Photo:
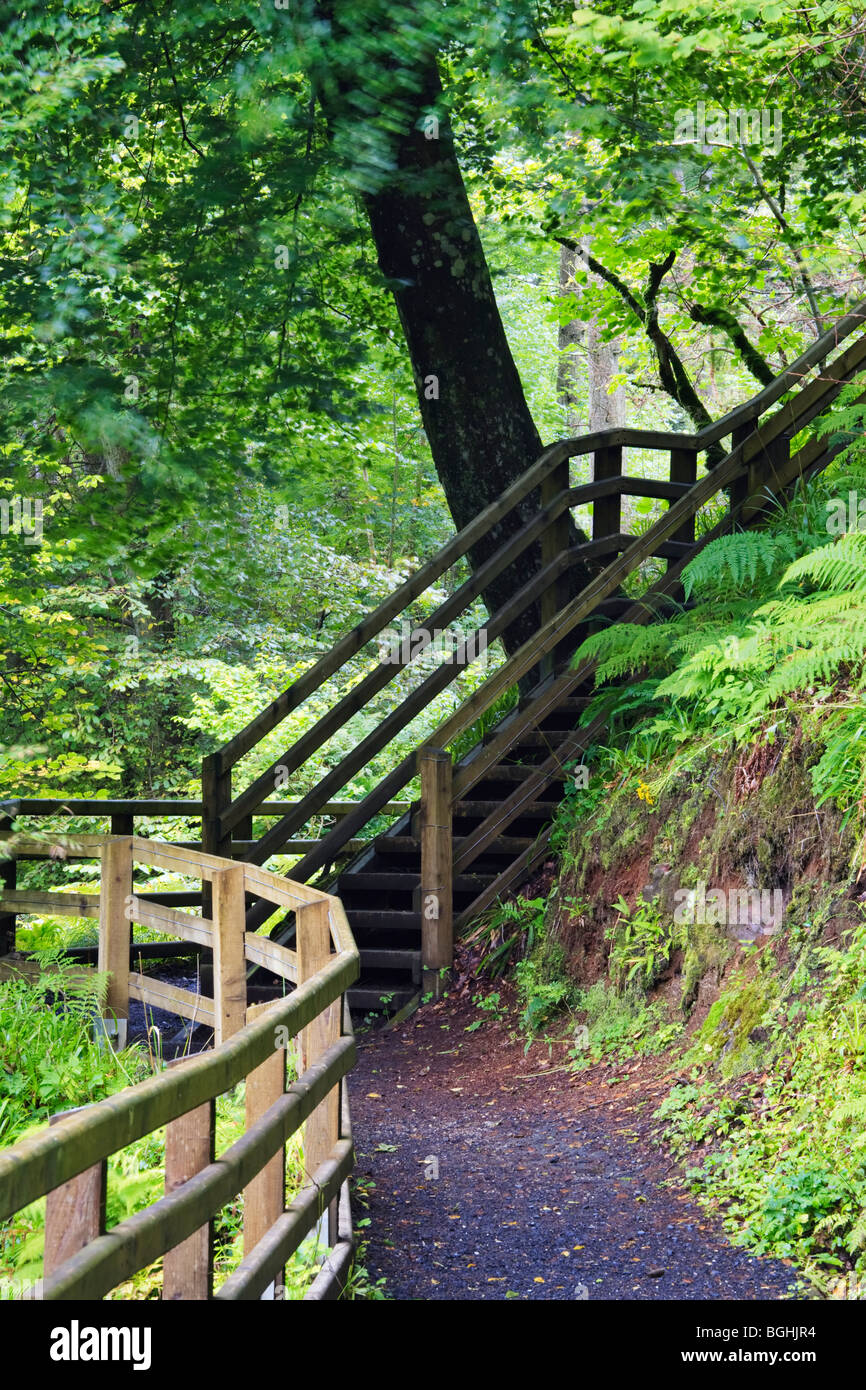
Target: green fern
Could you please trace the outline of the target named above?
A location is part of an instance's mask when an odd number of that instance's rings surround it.
[[[866,602],[866,533],[852,532],[839,537],[834,544],[825,546],[802,556],[789,565],[782,578],[782,587],[810,580],[816,588],[830,590],[837,594],[846,591],[858,596],[860,600]]]
[[[683,571],[682,580],[687,600],[695,591],[707,594],[721,590],[738,594],[752,593],[759,584],[761,575],[770,576],[790,562],[796,553],[793,538],[785,534],[776,535],[755,531],[722,536],[706,547]]]

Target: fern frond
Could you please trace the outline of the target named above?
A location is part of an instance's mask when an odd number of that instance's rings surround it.
[[[683,570],[682,579],[686,597],[690,597],[693,591],[713,592],[722,586],[743,593],[754,589],[762,572],[768,577],[791,561],[796,552],[792,538],[784,533],[773,535],[759,531],[737,533],[721,537],[712,542]]]
[[[595,679],[597,686],[609,681],[617,681],[646,667],[651,669],[670,664],[670,645],[678,631],[676,620],[667,622],[647,625],[616,623],[587,638],[578,650],[572,664],[576,667],[591,659],[599,661]]]
[[[800,582],[805,579],[811,580],[816,587],[824,589],[850,590],[860,594],[866,599],[866,533],[852,532],[839,537],[835,544],[829,544],[800,557],[788,566],[781,580],[783,586]]]

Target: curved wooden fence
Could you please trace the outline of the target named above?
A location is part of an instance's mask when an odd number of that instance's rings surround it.
[[[360,970],[358,953],[339,898],[252,866],[137,837],[51,837],[67,858],[101,856],[101,890],[97,895],[41,894],[55,912],[100,916],[99,968],[108,972],[107,1031],[121,1030],[132,998],[214,1026],[215,1048],[170,1065],[163,1073],[93,1105],[55,1118],[51,1126],[0,1153],[0,1221],[46,1195],[45,1299],[98,1299],[163,1256],[163,1298],[257,1299],[282,1282],[282,1270],[305,1236],[322,1222],[330,1254],[308,1297],[337,1297],[352,1257],[347,1182],[354,1158],[343,1080],[355,1061],[355,1046],[343,997]],[[165,1196],[106,1232],[105,1189],[108,1156],[165,1126]],[[204,997],[130,970],[131,922],[211,948],[214,960],[214,998]],[[213,921],[147,901],[133,891],[133,865],[144,864],[202,880],[212,888]],[[244,1259],[214,1295],[212,1222],[222,1206],[244,1193]],[[289,949],[244,929],[247,893],[295,915],[297,948]],[[217,1157],[214,1153],[215,1099],[245,1081],[246,1133]],[[285,998],[246,1007],[246,963],[260,963],[295,987]],[[305,1184],[285,1206],[285,1144],[303,1124]],[[296,1039],[300,1057],[298,1080],[286,1086],[286,1048]],[[12,854],[32,855],[47,846],[21,836],[7,836]],[[0,901],[5,909],[40,910],[8,893]]]

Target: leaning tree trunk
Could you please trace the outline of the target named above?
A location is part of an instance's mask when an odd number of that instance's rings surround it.
[[[391,287],[411,360],[422,418],[436,469],[456,526],[460,529],[527,469],[540,454],[543,445],[531,415],[503,327],[480,237],[474,220],[445,113],[434,54],[415,75],[414,88],[389,103],[387,124],[393,132],[390,174],[364,199],[381,269]],[[530,547],[483,595],[490,611],[500,608],[540,567],[540,547]],[[532,508],[528,505],[500,522],[473,548],[470,558],[476,568],[523,525]],[[505,633],[505,646],[511,652],[536,631],[540,619],[536,604]],[[329,121],[346,116],[332,91],[322,98]],[[569,582],[572,589],[588,581],[589,571],[575,569]],[[586,538],[573,530],[573,541]]]

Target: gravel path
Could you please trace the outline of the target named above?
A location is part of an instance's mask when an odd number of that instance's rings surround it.
[[[779,1300],[791,1295],[795,1272],[782,1262],[756,1258],[730,1245],[721,1229],[676,1182],[676,1170],[649,1139],[652,1112],[670,1084],[658,1062],[615,1067],[599,1066],[575,1076],[547,1061],[547,1049],[536,1044],[526,1058],[520,1042],[509,1042],[502,1025],[486,1018],[479,1030],[465,1030],[481,1016],[471,1005],[450,1000],[421,1010],[400,1027],[359,1035],[359,1062],[351,1077],[350,1095],[357,1157],[356,1186],[369,1207],[355,1206],[356,1219],[370,1218],[366,1264],[373,1279],[385,1275],[388,1294],[397,1299]]]

